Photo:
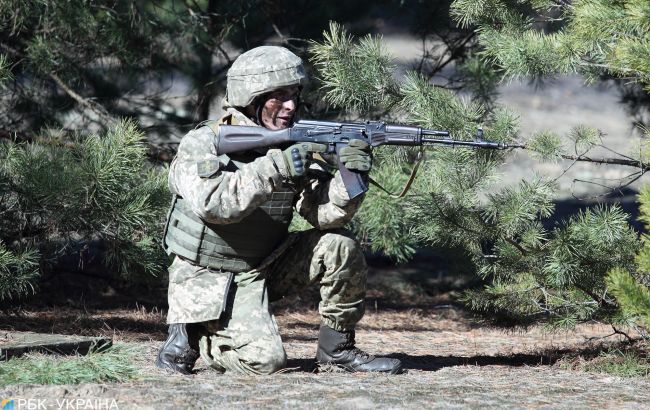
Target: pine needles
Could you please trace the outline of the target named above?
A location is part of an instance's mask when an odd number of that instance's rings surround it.
[[[9,60],[7,56],[3,54],[0,54],[0,88],[2,88],[3,83],[7,82],[8,81],[12,78],[12,75],[10,69],[9,70],[10,65]]]
[[[492,0],[475,1],[455,0],[452,6],[452,14],[463,27],[474,26],[478,30],[482,56],[500,70],[504,77],[524,76],[538,78],[559,74],[578,73],[583,75],[589,80],[597,80],[603,73],[641,83],[647,88],[650,84],[650,8],[645,0],[618,2],[599,0],[585,0],[577,2],[530,1],[507,2]]]
[[[417,246],[447,244],[462,248],[486,283],[485,289],[469,291],[462,297],[466,304],[493,322],[510,325],[527,325],[543,321],[552,327],[569,327],[593,319],[619,324],[621,311],[606,283],[607,273],[613,269],[634,270],[635,255],[640,246],[636,234],[629,226],[626,214],[618,207],[595,207],[552,227],[544,227],[543,221],[553,215],[553,182],[539,178],[508,187],[499,186],[498,170],[509,153],[470,149],[430,147],[409,195],[400,200],[394,200],[375,190],[370,190],[363,206],[353,221],[353,227],[372,250],[385,252],[399,260],[409,259]],[[503,107],[488,111],[481,104],[459,98],[451,92],[436,86],[416,73],[409,73],[399,82],[392,79],[390,60],[376,55],[382,47],[375,45],[372,53],[355,53],[354,64],[359,66],[381,64],[385,66],[364,72],[362,79],[349,74],[343,67],[350,63],[350,50],[369,49],[359,44],[377,43],[367,38],[358,43],[338,26],[333,25],[322,43],[312,47],[327,90],[326,98],[329,103],[342,108],[388,113],[424,127],[450,130],[455,139],[472,139],[477,127],[483,127],[487,139],[510,142],[516,138],[519,126],[517,115]],[[378,149],[371,177],[396,190],[406,179],[415,157],[411,149]],[[527,19],[517,17],[520,10],[506,7],[502,1],[456,2],[477,10],[475,18],[502,18],[512,29],[531,28]],[[568,153],[561,137],[548,133],[538,133],[527,146],[544,159],[556,159]],[[600,143],[600,132],[581,125],[566,135],[573,152],[581,156]],[[537,72],[544,75],[558,69],[557,50],[544,43],[547,54],[541,55],[532,49],[530,58],[526,57],[526,49],[519,57]],[[391,88],[390,99],[377,96],[368,84],[388,84],[378,90]],[[517,2],[528,11],[549,5],[541,2]],[[561,41],[531,31],[538,42]],[[531,42],[533,38],[524,36],[511,41]],[[520,44],[513,47],[520,48],[531,44]],[[488,8],[493,14],[483,15]],[[379,78],[385,75],[391,80]]]
[[[138,368],[134,363],[134,359],[141,353],[136,349],[125,345],[117,344],[101,352],[93,352],[84,356],[69,357],[40,354],[34,354],[23,357],[10,359],[0,363],[0,386],[5,386],[13,384],[68,384],[91,383],[124,382],[141,378]]]
[[[38,263],[53,264],[75,244],[99,241],[105,250],[103,257],[104,265],[126,276],[140,273],[155,274],[165,267],[166,257],[156,242],[168,201],[165,173],[146,166],[143,135],[131,121],[124,121],[103,136],[95,135],[87,137],[76,136],[72,143],[60,143],[54,138],[45,138],[38,144],[0,144],[0,194],[3,199],[0,210],[4,222],[0,225],[0,240],[5,241],[0,250],[8,257],[0,258],[0,279],[12,274],[12,280],[0,281],[0,299],[22,294],[29,289],[38,269]],[[40,262],[38,255],[34,249],[40,249]],[[15,287],[9,285],[15,280]]]
[[[638,324],[646,329],[646,336],[650,338],[647,332],[650,327],[650,245],[647,234],[643,234],[641,242],[641,246],[636,257],[636,266],[630,267],[616,267],[610,270],[606,278],[606,284],[609,290],[621,307],[623,317],[630,325]],[[640,218],[648,229],[650,222],[650,187],[644,187],[639,195],[640,209]]]
[[[393,66],[383,50],[380,39],[367,36],[356,43],[337,23],[331,23],[329,32],[325,32],[325,41],[321,43],[312,43],[311,50],[313,63],[319,70],[328,101],[335,105],[363,112],[370,108],[389,101],[394,88],[392,77]]]
[[[33,249],[9,250],[0,240],[0,300],[10,299],[13,296],[22,296],[34,291],[34,282],[39,274],[38,264],[39,256],[38,252]]]

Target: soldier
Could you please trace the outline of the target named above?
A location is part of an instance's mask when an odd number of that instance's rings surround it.
[[[169,173],[169,187],[174,196],[165,231],[165,248],[176,257],[169,269],[169,335],[157,358],[157,367],[189,375],[199,355],[213,368],[251,374],[270,374],[286,366],[286,357],[275,319],[269,309],[269,302],[294,293],[311,284],[319,284],[321,299],[318,310],[322,318],[316,358],[319,363],[340,366],[349,371],[401,372],[401,362],[396,359],[375,357],[355,348],[355,325],[363,317],[367,265],[358,243],[343,227],[358,209],[362,197],[350,200],[338,173],[317,172],[311,153],[324,151],[321,144],[301,143],[285,148],[225,155],[216,151],[220,124],[264,126],[269,129],[285,129],[293,124],[305,75],[301,59],[283,47],[261,46],[242,54],[233,64],[227,75],[226,113],[219,121],[205,123],[183,137]],[[341,150],[340,160],[349,169],[367,174],[371,165],[369,146],[363,142]],[[288,234],[294,207],[315,229]]]

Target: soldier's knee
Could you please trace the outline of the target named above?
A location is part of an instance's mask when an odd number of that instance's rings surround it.
[[[357,254],[361,253],[361,246],[350,231],[343,229],[331,231],[323,235],[322,239],[325,243],[325,247],[330,251],[337,251],[340,253]]]
[[[325,268],[325,275],[322,280],[322,284],[335,280],[353,280],[360,283],[365,281],[367,269],[365,258],[360,245],[350,232],[342,230],[327,233],[322,237],[323,241],[321,260]]]
[[[280,345],[269,349],[265,349],[263,353],[256,357],[254,361],[248,363],[258,374],[272,374],[286,367],[287,358],[284,348]]]

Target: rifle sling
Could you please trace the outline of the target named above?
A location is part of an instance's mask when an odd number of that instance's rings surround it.
[[[421,146],[420,152],[419,151],[414,165],[408,180],[403,188],[399,194],[396,194],[389,191],[380,184],[370,177],[368,177],[369,182],[383,191],[391,197],[396,199],[404,197],[409,190],[411,186],[415,179],[416,174],[421,163],[424,158],[424,152]]]

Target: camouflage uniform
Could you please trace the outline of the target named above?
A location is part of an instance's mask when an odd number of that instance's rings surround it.
[[[227,224],[239,221],[254,209],[264,204],[273,192],[295,189],[297,196],[294,208],[316,228],[305,232],[292,233],[255,268],[247,271],[230,271],[202,267],[177,256],[169,269],[169,304],[168,323],[207,323],[207,332],[200,340],[201,357],[215,369],[267,375],[284,367],[286,358],[275,320],[269,309],[269,302],[294,293],[310,284],[319,283],[321,298],[319,309],[323,323],[334,329],[344,331],[352,329],[363,315],[366,277],[365,260],[357,242],[340,227],[349,221],[360,205],[361,197],[350,200],[338,173],[328,179],[303,179],[291,182],[276,165],[282,151],[272,148],[249,162],[241,164],[235,173],[215,168],[214,172],[201,173],[200,164],[217,164],[229,160],[215,150],[218,127],[203,126],[190,132],[182,139],[177,155],[170,168],[169,183],[171,191],[184,199],[202,220],[217,224]],[[227,107],[227,113],[221,121],[237,125],[256,125],[233,107]]]

